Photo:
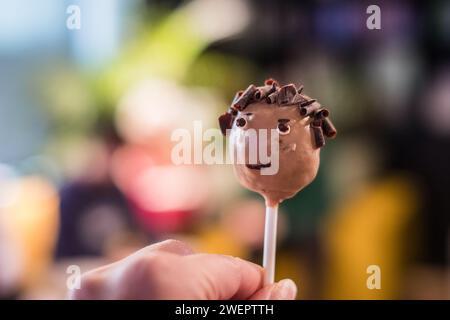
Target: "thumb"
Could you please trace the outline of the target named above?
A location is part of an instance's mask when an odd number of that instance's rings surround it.
[[[276,283],[266,286],[259,290],[253,295],[248,299],[253,300],[295,300],[297,292],[297,287],[294,282],[290,279],[285,279]]]

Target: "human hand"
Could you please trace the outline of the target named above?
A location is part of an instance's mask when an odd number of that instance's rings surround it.
[[[297,288],[292,280],[286,279],[274,284],[263,286],[263,269],[257,265],[236,257],[212,254],[196,254],[184,243],[174,240],[167,240],[144,248],[117,262],[90,271],[82,275],[80,289],[75,289],[69,292],[69,298],[74,299],[208,299],[221,300],[236,299],[269,300],[295,299]]]

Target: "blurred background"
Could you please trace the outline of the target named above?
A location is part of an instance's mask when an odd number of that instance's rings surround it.
[[[170,156],[174,144],[169,137],[175,128],[193,129],[193,120],[201,120],[204,128],[218,127],[217,117],[227,109],[235,92],[272,76],[283,83],[303,83],[306,93],[328,107],[339,132],[337,140],[327,140],[318,177],[309,187],[281,205],[277,278],[293,277],[299,287],[298,299],[450,299],[449,243],[450,177],[450,2],[433,0],[422,4],[407,1],[285,1],[195,0],[191,1],[47,0],[36,2],[24,0],[0,0],[0,299],[65,299],[68,266],[77,265],[84,271],[121,258],[142,247],[170,237],[189,242],[198,251],[236,255],[260,264],[263,233],[264,205],[261,197],[243,189],[235,180],[230,165],[173,165]],[[381,30],[368,30],[366,9],[371,3],[381,7]],[[366,285],[370,264],[381,268],[381,290],[369,290]],[[77,5],[81,14],[81,29],[70,29],[65,25],[72,12],[65,12],[70,5]]]

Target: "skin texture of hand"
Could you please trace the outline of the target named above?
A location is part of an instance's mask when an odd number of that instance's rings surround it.
[[[69,292],[69,299],[191,299],[195,300],[200,299],[226,300],[233,299],[268,300],[295,299],[297,288],[292,280],[286,279],[274,284],[263,287],[263,270],[260,266],[241,259],[229,256],[210,254],[196,254],[184,243],[174,240],[167,240],[162,242],[146,247],[119,261],[88,272],[82,275],[80,289],[75,289]]]

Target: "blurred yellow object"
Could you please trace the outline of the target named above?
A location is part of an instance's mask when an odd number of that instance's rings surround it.
[[[12,252],[12,256],[2,257],[11,260],[15,259],[20,261],[20,268],[21,272],[18,286],[23,289],[27,289],[38,281],[40,277],[45,272],[51,261],[57,234],[58,226],[58,194],[54,187],[47,181],[40,177],[33,176],[11,180],[2,192],[14,194],[9,202],[0,207],[0,225],[2,229],[6,230],[7,238],[3,240],[20,252]]]
[[[299,253],[294,251],[286,251],[280,250],[277,254],[275,281],[279,281],[288,278],[293,280],[296,284],[298,289],[296,298],[299,300],[304,300],[310,298],[310,293],[312,290],[312,283],[310,275],[307,270],[307,266],[303,257],[299,256]]]
[[[231,237],[227,230],[222,227],[218,225],[212,225],[203,230],[199,235],[196,245],[196,251],[201,252],[216,254],[222,254],[236,256],[244,259],[248,258],[249,252],[248,248],[244,244],[239,242],[238,239]]]
[[[407,253],[412,253],[407,244],[415,243],[417,239],[411,238],[413,233],[406,234],[407,228],[418,207],[418,193],[410,180],[405,177],[399,176],[387,178],[376,184],[367,187],[356,194],[352,194],[335,210],[330,214],[324,230],[326,263],[325,267],[325,298],[334,299],[395,299],[400,297],[404,278],[407,276],[404,262]],[[367,285],[368,278],[372,275],[365,270],[372,265],[379,266],[381,271],[381,289],[369,289]]]

